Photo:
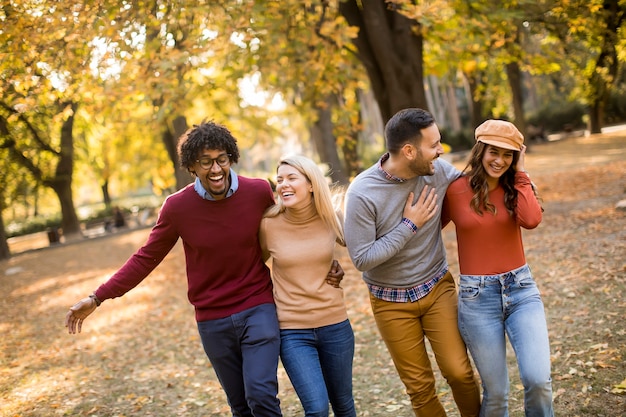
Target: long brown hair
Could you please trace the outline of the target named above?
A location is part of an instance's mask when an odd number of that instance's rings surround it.
[[[489,201],[489,192],[487,179],[488,175],[483,166],[482,161],[485,152],[489,145],[482,142],[477,142],[472,149],[468,163],[462,172],[469,177],[469,184],[474,194],[470,203],[470,207],[479,215],[483,215],[483,210],[496,215],[496,208],[494,204]],[[520,151],[513,151],[513,159],[511,165],[503,175],[499,178],[499,182],[504,190],[504,204],[508,213],[515,218],[515,210],[517,203],[517,191],[514,187],[515,179],[515,168],[520,155]]]

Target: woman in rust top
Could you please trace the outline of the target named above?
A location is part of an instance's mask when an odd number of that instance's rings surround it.
[[[524,167],[525,146],[523,136],[512,123],[500,120],[488,120],[476,129],[476,142],[463,176],[449,186],[444,203],[442,218],[444,226],[450,219],[456,226],[460,272],[458,315],[459,329],[473,358],[482,380],[483,394],[480,416],[508,416],[508,401],[509,385],[506,357],[506,334],[516,354],[520,375],[524,388],[524,405],[527,416],[553,416],[549,343],[544,307],[538,290],[525,259],[521,228],[532,229],[538,226],[542,219],[542,210],[529,176]]]

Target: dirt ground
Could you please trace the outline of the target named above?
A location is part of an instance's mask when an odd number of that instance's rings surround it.
[[[193,309],[187,301],[184,261],[180,243],[142,284],[122,298],[106,301],[86,322],[81,335],[68,336],[62,322],[69,306],[95,289],[141,245],[150,230],[140,229],[53,247],[19,253],[0,263],[1,300],[0,306],[0,417],[53,416],[229,416],[225,398],[202,350],[193,317]],[[618,202],[626,198],[626,129],[616,132],[534,145],[527,157],[527,167],[540,192],[545,209],[544,220],[538,228],[524,233],[527,257],[544,298],[551,340],[555,413],[559,416],[626,416],[626,326],[626,212],[615,209]],[[373,322],[364,284],[343,250],[340,260],[346,272],[343,285],[357,344],[354,362],[354,392],[359,416],[412,416],[408,398]],[[283,411],[286,417],[303,415],[295,394],[281,367],[279,373]],[[510,415],[514,417],[523,416],[523,392],[511,353],[509,367],[511,375]],[[453,228],[443,230],[453,276],[459,277]],[[450,416],[458,416],[450,391],[439,375],[438,393]]]

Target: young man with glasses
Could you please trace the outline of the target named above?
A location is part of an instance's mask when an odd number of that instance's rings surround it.
[[[242,417],[281,416],[278,392],[277,372],[280,338],[269,270],[263,260],[258,238],[259,225],[265,210],[274,204],[273,192],[266,180],[238,176],[230,165],[238,162],[240,156],[236,140],[226,128],[209,121],[193,127],[181,137],[178,147],[180,162],[195,178],[195,182],[168,197],[161,208],[157,221],[144,245],[107,281],[90,296],[79,301],[67,313],[65,324],[72,335],[81,331],[83,320],[105,300],[121,296],[139,284],[165,257],[180,238],[183,242],[186,261],[189,301],[194,305],[197,324],[204,349],[227,396],[233,415]],[[329,270],[329,278],[339,280],[344,276],[341,267]]]

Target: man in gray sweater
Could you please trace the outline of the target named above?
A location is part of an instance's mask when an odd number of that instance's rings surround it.
[[[461,417],[478,416],[480,408],[480,393],[464,344],[457,327],[457,294],[453,277],[449,272],[441,232],[441,206],[448,185],[461,175],[450,163],[438,158],[443,154],[440,132],[432,116],[423,109],[409,108],[397,112],[385,125],[385,138],[387,151],[377,163],[356,177],[349,187],[346,196],[345,237],[350,256],[356,268],[363,272],[363,278],[369,289],[372,310],[380,333],[390,353],[400,377],[406,388],[416,416],[438,417],[447,415],[436,394],[434,373],[427,353],[424,336],[428,338],[442,374],[450,386]]]

